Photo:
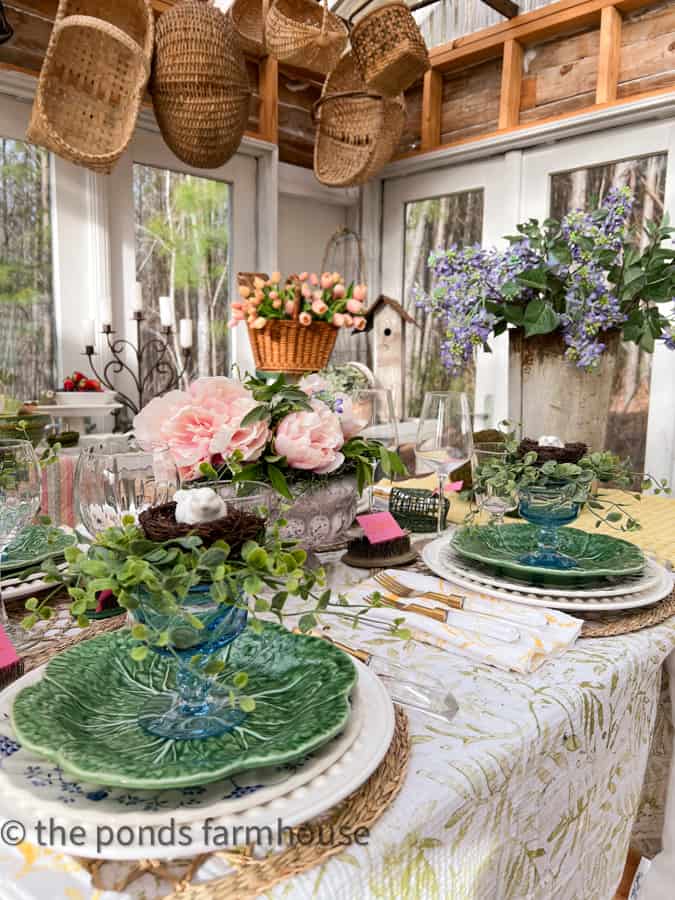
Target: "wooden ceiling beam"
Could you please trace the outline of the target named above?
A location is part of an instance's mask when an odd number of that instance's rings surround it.
[[[484,4],[508,19],[514,18],[516,16],[520,14],[520,7],[512,0],[481,0]]]

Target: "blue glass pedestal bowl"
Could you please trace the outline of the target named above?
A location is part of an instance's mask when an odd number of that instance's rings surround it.
[[[175,683],[165,685],[163,690],[151,699],[138,722],[148,732],[159,737],[186,740],[219,736],[240,725],[246,714],[232,705],[229,690],[216,682],[204,671],[213,655],[227,647],[240,635],[246,626],[247,610],[234,605],[224,605],[216,602],[211,596],[209,585],[201,585],[192,589],[182,605],[180,613],[168,614],[154,609],[145,599],[131,615],[134,622],[169,633],[169,648],[152,647],[156,654],[175,659]],[[195,617],[204,627],[198,628],[187,619],[187,614]]]
[[[545,486],[530,486],[519,491],[519,512],[522,518],[539,529],[537,548],[521,557],[519,561],[525,565],[560,570],[576,568],[576,561],[558,550],[558,530],[576,520],[580,512],[581,504],[573,499],[576,494],[576,485],[567,483]]]

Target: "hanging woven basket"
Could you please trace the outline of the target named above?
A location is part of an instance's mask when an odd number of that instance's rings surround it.
[[[313,107],[317,128],[314,158],[314,172],[318,180],[327,186],[344,187],[363,184],[376,175],[391,158],[399,145],[405,123],[405,101],[402,95],[395,97],[385,97],[367,89],[351,53],[344,55],[335,69],[326,80],[321,97]]]
[[[269,0],[235,0],[228,12],[241,47],[243,51],[259,56],[265,52],[265,21],[269,6]]]
[[[131,140],[150,72],[154,34],[154,19],[149,0],[121,0],[112,4],[105,0],[60,0],[38,85],[26,140],[41,146],[74,163],[102,173],[109,173]]]
[[[345,22],[328,9],[328,0],[324,0],[323,6],[313,0],[273,0],[265,23],[265,38],[269,53],[282,62],[323,74],[330,72],[337,63],[348,43],[348,30]]]
[[[179,159],[192,166],[211,169],[220,167],[231,158],[240,145],[248,119],[251,93],[248,82],[244,57],[230,18],[204,0],[184,0],[161,16],[158,22],[151,85],[151,90],[156,117],[164,140]]]
[[[294,315],[292,319],[270,319],[262,330],[248,326],[248,333],[257,371],[282,372],[289,374],[302,374],[321,370],[327,365],[335,345],[339,329],[326,322],[314,321],[308,326],[301,325],[298,319],[300,310],[299,289],[296,298]],[[248,273],[240,272],[238,276],[238,285],[254,288],[254,280],[257,276],[267,281],[267,275],[260,273]]]
[[[354,26],[351,35],[351,49],[368,88],[387,96],[394,96],[404,91],[420,78],[431,67],[426,43],[414,18],[406,3],[396,2],[377,8],[358,21]]]

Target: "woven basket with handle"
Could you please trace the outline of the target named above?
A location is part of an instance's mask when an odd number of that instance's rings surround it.
[[[324,0],[323,6],[313,0],[274,0],[267,16],[265,27],[266,44],[269,53],[280,61],[326,75],[334,68],[347,45],[348,29],[343,21],[328,9],[328,0]]]
[[[104,0],[60,0],[35,97],[27,139],[74,163],[102,173],[109,173],[130,142],[150,72],[154,34],[154,18],[149,0],[118,0],[114,4]]]
[[[251,96],[243,53],[230,18],[205,0],[184,0],[161,16],[158,22],[151,88],[156,118],[165,141],[178,158],[190,165],[211,169],[222,166],[238,149],[247,123]]]
[[[301,325],[298,320],[300,309],[300,296],[298,291],[296,298],[294,314],[292,319],[269,319],[263,329],[255,329],[248,325],[248,333],[257,371],[283,372],[290,374],[302,374],[321,370],[327,365],[336,342],[338,329],[328,322],[314,321],[308,326]],[[238,285],[253,288],[254,277],[268,278],[263,273],[238,273]]]
[[[399,144],[405,123],[405,101],[402,95],[395,97],[385,97],[367,89],[352,54],[348,53],[343,56],[333,72],[327,78],[320,98],[314,108],[317,130],[314,159],[314,171],[318,180],[327,186],[342,187],[363,184],[376,175],[391,158]]]
[[[269,7],[269,0],[235,0],[227,13],[231,19],[234,29],[237,34],[242,51],[258,56],[265,51],[265,22]]]
[[[404,91],[422,76],[431,67],[428,52],[423,36],[406,3],[396,2],[375,9],[356,23],[351,34],[351,49],[368,88],[387,96],[394,96]]]

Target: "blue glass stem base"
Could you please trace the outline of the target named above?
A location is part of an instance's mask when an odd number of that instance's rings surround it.
[[[539,532],[537,549],[533,552],[528,553],[519,558],[519,562],[525,565],[560,570],[565,570],[575,568],[576,564],[575,560],[557,550],[558,538],[558,526],[550,527],[541,526]]]
[[[180,740],[200,739],[217,736],[230,732],[245,720],[246,714],[239,709],[233,708],[228,691],[218,686],[216,682],[188,665],[180,662],[177,669],[175,690],[168,689],[157,696],[148,709],[139,719],[139,724],[148,732],[159,737]]]

